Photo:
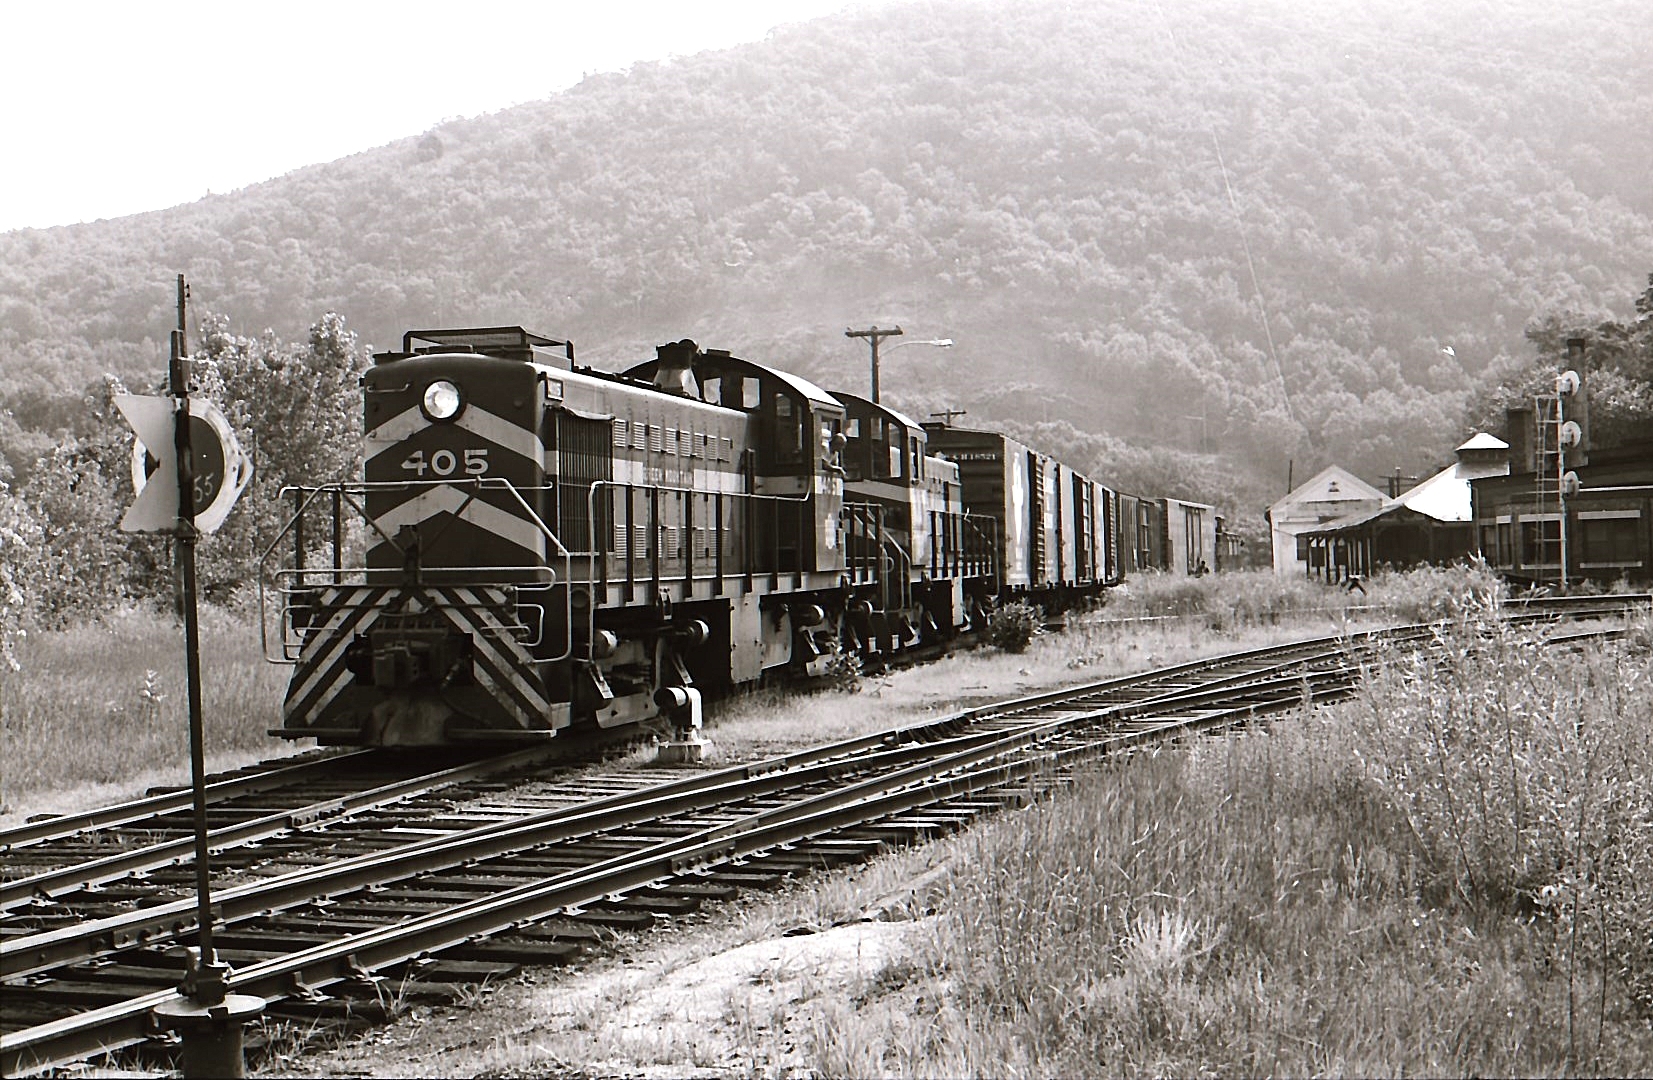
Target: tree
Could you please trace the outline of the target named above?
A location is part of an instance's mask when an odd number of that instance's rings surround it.
[[[1530,324],[1525,334],[1538,354],[1528,362],[1513,362],[1492,373],[1494,383],[1472,403],[1469,413],[1472,425],[1493,431],[1501,427],[1503,410],[1552,391],[1555,373],[1568,365],[1568,340],[1582,337],[1585,347],[1584,374],[1589,396],[1592,445],[1603,449],[1628,440],[1653,438],[1653,274],[1649,275],[1649,287],[1635,299],[1636,317],[1633,321],[1601,320],[1590,326],[1576,313],[1549,312]]]
[[[27,598],[23,591],[23,583],[37,576],[44,532],[42,523],[26,502],[15,495],[4,481],[0,481],[0,667],[14,671],[19,669],[14,647],[26,633],[25,625],[28,621]]]
[[[330,311],[311,327],[305,345],[285,343],[270,330],[256,338],[235,335],[226,316],[210,315],[203,321],[202,342],[195,355],[198,389],[222,407],[254,464],[254,481],[218,535],[200,546],[203,592],[224,597],[255,577],[259,558],[290,517],[291,503],[281,503],[282,488],[354,478],[360,471],[360,412],[358,383],[370,360],[341,315]]]
[[[47,625],[60,625],[76,617],[100,611],[119,600],[156,595],[166,590],[166,577],[161,545],[155,540],[120,533],[118,523],[132,496],[130,479],[132,434],[113,402],[126,389],[115,376],[106,375],[83,395],[80,414],[85,418],[85,433],[65,432],[49,452],[36,461],[18,494],[28,513],[16,522],[33,521],[28,533],[36,547],[27,577],[29,588],[27,606],[33,619]]]

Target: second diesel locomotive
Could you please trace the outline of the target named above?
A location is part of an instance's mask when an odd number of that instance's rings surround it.
[[[1211,508],[1175,503],[1181,529],[1167,529],[1170,502],[1120,494],[1003,435],[916,423],[892,409],[687,340],[660,346],[654,359],[616,375],[575,365],[573,345],[513,327],[408,331],[399,351],[378,354],[363,380],[363,480],[297,490],[298,511],[273,552],[281,658],[295,663],[279,735],[350,745],[428,745],[544,738],[571,727],[618,727],[663,718],[685,736],[698,726],[702,694],[717,695],[777,672],[820,674],[843,649],[875,662],[917,645],[946,641],[1012,595],[1063,605],[1119,582],[1126,573],[1172,561],[1166,535],[1179,532],[1178,563],[1215,546]],[[345,565],[351,534],[365,537],[362,565]]]

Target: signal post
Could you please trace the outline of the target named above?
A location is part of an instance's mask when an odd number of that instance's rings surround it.
[[[177,545],[177,569],[185,636],[199,933],[198,946],[189,950],[179,998],[156,1007],[155,1016],[162,1027],[179,1031],[183,1039],[183,1076],[244,1078],[242,1026],[264,1010],[263,998],[228,992],[229,967],[218,962],[212,943],[213,924],[206,811],[203,708],[201,698],[195,544],[201,533],[216,531],[251,477],[251,464],[241,452],[228,421],[211,402],[190,400],[186,331],[187,284],[181,274],[177,277],[179,326],[171,334],[167,397],[120,396],[115,402],[135,431],[133,477],[139,495],[120,523],[122,531],[170,535]]]

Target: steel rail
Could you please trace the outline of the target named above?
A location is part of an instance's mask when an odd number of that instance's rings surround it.
[[[976,744],[1000,737],[997,732],[974,732],[942,739],[916,740],[852,757],[732,768],[506,821],[483,824],[445,836],[431,837],[214,892],[213,914],[226,924],[295,907],[320,899],[557,843],[774,792],[802,784],[828,782],[853,772],[887,768],[893,763],[935,755],[939,746]],[[182,899],[79,924],[0,941],[0,977],[15,979],[188,935],[196,929],[194,900]]]
[[[856,737],[763,761],[685,778],[651,788],[640,802],[638,792],[626,792],[590,802],[488,824],[218,891],[212,910],[225,923],[300,905],[315,899],[401,879],[415,872],[427,872],[730,801],[734,795],[768,794],[781,788],[840,777],[848,772],[884,768],[909,756],[933,756],[939,745],[966,746],[1000,737],[992,731],[957,733],[966,728],[955,715],[888,732]],[[15,978],[186,935],[197,927],[192,902],[180,900],[0,942],[0,977]],[[1300,665],[1301,661],[1233,675],[1209,684],[1229,690],[1173,688],[1147,697],[1106,704],[1106,710],[1123,716],[1217,700],[1243,683],[1266,700],[1303,700],[1306,674],[1280,674]],[[1144,676],[1129,676],[1072,690],[1015,700],[1007,714],[1063,704],[1103,690],[1135,689],[1197,670],[1207,671],[1238,659],[1251,662],[1268,653],[1301,651],[1300,642],[1280,649],[1257,650],[1194,662]],[[1000,708],[970,710],[977,722],[1000,715]],[[1307,662],[1344,656],[1342,649],[1312,653]],[[1099,711],[1087,707],[1067,719],[1095,718]]]
[[[997,737],[989,731],[958,735],[966,727],[956,715],[884,733],[856,737],[758,762],[654,786],[643,804],[634,792],[475,827],[219,891],[213,909],[219,920],[232,921],[425,871],[636,823],[662,814],[724,803],[737,790],[749,795],[839,776],[850,770],[882,768],[891,760],[889,746],[928,746],[927,755],[942,741],[956,745]],[[0,942],[0,977],[15,978],[184,935],[196,928],[192,904],[180,900]],[[1009,710],[990,707],[969,711],[975,722],[1004,713],[1026,712],[1037,701],[1042,707],[1156,683],[1281,651],[1255,650],[1092,684],[1078,689],[1017,699]],[[1305,675],[1279,675],[1300,664],[1344,655],[1344,650],[1314,652],[1304,660],[1239,673],[1203,686],[1232,687],[1242,682],[1258,684],[1265,672],[1283,680],[1283,693],[1301,698]],[[1179,688],[1122,703],[1138,710],[1213,698],[1203,687],[1192,691]],[[1301,651],[1300,642],[1285,651]]]
[[[0,831],[0,854],[52,840],[65,838],[190,809],[193,793],[186,787],[176,791],[142,798],[82,813],[54,816]],[[325,775],[329,772],[349,769],[363,757],[373,755],[376,751],[360,750],[226,778],[206,785],[209,800],[216,802],[304,782],[312,774]]]
[[[367,931],[247,967],[230,977],[231,990],[274,998],[317,993],[322,987],[468,941],[677,876],[905,810],[1021,780],[1078,749],[1037,754],[1018,763],[1004,761],[1006,754],[1021,754],[1078,726],[1141,707],[1112,705],[989,737],[964,737],[958,741],[978,744],[934,757],[936,745],[901,748],[928,757],[899,771],[839,787],[786,806],[766,810],[610,858],[587,867],[384,928]],[[140,1040],[149,1035],[149,1013],[160,1003],[178,998],[175,992],[159,992],[0,1038],[0,1064],[9,1068],[33,1068]],[[1113,732],[1096,746],[1127,745],[1256,715],[1260,705],[1250,703],[1217,713],[1130,732]],[[1300,686],[1277,695],[1277,707],[1292,707],[1304,700]],[[774,784],[797,780],[771,771],[764,776]],[[819,768],[842,769],[841,763],[818,762]],[[1093,745],[1088,754],[1105,752]]]
[[[1547,608],[1565,611],[1575,608],[1593,609],[1598,607],[1609,613],[1623,612],[1638,606],[1653,605],[1653,593],[1604,593],[1587,595],[1512,597],[1503,601],[1504,607]]]
[[[457,782],[523,766],[551,755],[553,748],[547,744],[429,773],[344,796],[337,796],[298,807],[276,811],[232,825],[211,829],[206,840],[214,851],[251,844],[332,819],[373,809]],[[0,883],[0,912],[40,899],[49,899],[89,886],[102,884],[140,872],[194,862],[195,837],[189,835],[180,839],[137,847],[97,859]],[[8,974],[0,964],[0,975]]]
[[[1272,667],[1260,684],[1243,673],[1211,681],[1237,683],[1247,698],[1242,704],[1210,709],[1222,696],[1201,687],[1170,687],[1148,698],[1114,703],[999,732],[946,735],[972,723],[1068,702],[1079,696],[1142,686],[1215,666],[1208,660],[990,705],[890,733],[845,740],[867,750],[903,738],[908,744],[868,755],[883,758],[949,752],[906,768],[667,840],[572,871],[471,902],[251,965],[230,978],[231,989],[275,998],[312,994],[341,980],[370,978],[370,972],[613,896],[623,895],[682,874],[753,856],[852,825],[988,788],[1025,780],[1053,764],[1245,720],[1258,714],[1353,693],[1356,652],[1347,643],[1389,631],[1318,639],[1318,645],[1339,642],[1347,664],[1342,670],[1303,670],[1305,664],[1330,658],[1325,653]],[[142,1040],[154,1031],[149,1010],[179,995],[162,991],[0,1037],[0,1068],[9,1073],[38,1068]],[[853,762],[821,760],[827,748],[727,770],[720,783],[746,779],[739,794],[750,797],[796,781],[784,761],[809,759],[827,775],[842,775],[859,767]],[[1083,725],[1109,718],[1134,724],[1087,746],[1034,749]],[[1304,651],[1303,642],[1212,658],[1218,666]],[[534,846],[505,836],[519,821],[482,827],[509,851]],[[1171,709],[1204,711],[1156,725],[1139,722]],[[548,812],[568,826],[579,813],[602,813],[586,806]],[[449,843],[451,836],[405,846],[388,855]],[[689,780],[689,786],[707,783],[711,777]],[[1021,755],[1018,761],[1004,761],[1006,752]],[[928,732],[933,745],[918,745]],[[617,803],[635,793],[610,798]]]

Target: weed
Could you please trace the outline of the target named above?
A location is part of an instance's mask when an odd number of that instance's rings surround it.
[[[1653,746],[1647,719],[1653,715],[1653,669],[1631,640],[1624,647],[1583,653],[1549,648],[1533,633],[1514,631],[1501,620],[1472,616],[1444,629],[1434,656],[1398,659],[1373,681],[1363,708],[1352,711],[1352,728],[1370,780],[1408,821],[1431,884],[1481,921],[1513,915],[1538,924],[1557,950],[1552,959],[1568,980],[1569,1049],[1579,1047],[1577,983],[1593,972],[1596,1029],[1603,1025],[1610,974],[1624,979],[1645,1010],[1653,1015],[1653,884],[1646,871],[1653,863]]]
[[[1016,601],[1001,606],[994,610],[988,617],[988,639],[993,646],[1009,653],[1021,654],[1027,650],[1035,634],[1039,631],[1041,618],[1039,609],[1033,605],[1022,601]]]
[[[863,669],[861,658],[856,652],[845,648],[840,640],[834,637],[829,640],[826,650],[826,661],[822,678],[825,685],[828,689],[845,694],[856,694],[862,690]]]
[[[5,761],[6,802],[22,812],[64,812],[151,784],[179,783],[188,776],[188,720],[183,683],[183,634],[168,615],[141,609],[114,611],[96,622],[70,629],[34,632],[17,644],[24,670],[0,680],[0,754]],[[210,608],[202,611],[202,690],[209,766],[217,768],[279,753],[291,745],[266,734],[277,723],[287,668],[263,661],[256,626]]]
[[[1445,576],[1456,598],[1433,610],[1458,613],[1442,633],[1446,652],[1431,661],[1396,658],[1363,700],[1303,713],[1264,729],[1101,767],[1076,781],[1067,797],[1006,814],[949,842],[954,871],[938,904],[946,921],[922,963],[958,1014],[914,1060],[879,1045],[914,1046],[914,1016],[874,1015],[871,1000],[817,1022],[811,1050],[822,1071],[981,1075],[1354,1073],[1644,1073],[1652,1063],[1653,974],[1653,750],[1645,719],[1653,713],[1653,670],[1632,647],[1580,654],[1550,649],[1485,615],[1490,596]]]

